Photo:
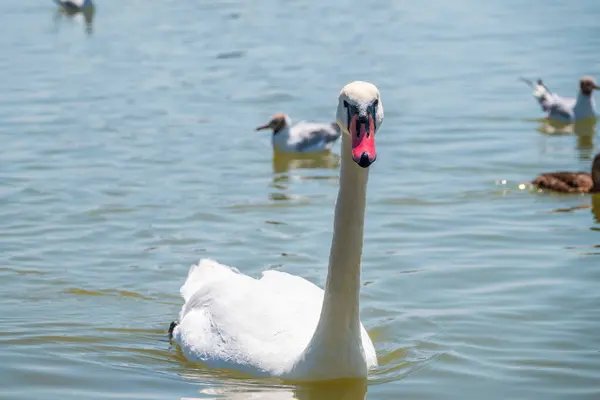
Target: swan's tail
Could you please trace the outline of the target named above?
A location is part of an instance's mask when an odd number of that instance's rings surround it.
[[[225,281],[230,280],[233,274],[241,274],[237,268],[227,266],[219,263],[211,259],[201,259],[198,264],[192,265],[189,270],[188,275],[186,280],[180,289],[180,293],[185,302],[180,313],[180,322],[185,315],[187,303],[198,291],[202,291],[206,287],[208,287],[216,281]],[[168,330],[170,339],[173,338],[174,329],[179,325],[179,321],[172,321]]]
[[[178,323],[177,321],[172,321],[168,329],[169,340],[171,340],[173,337],[173,332],[176,327],[177,327]]]
[[[228,279],[231,275],[231,273],[240,274],[239,269],[221,264],[211,259],[201,259],[197,265],[192,265],[189,270],[187,279],[181,288],[180,293],[186,302],[190,299],[193,294],[203,286],[211,283],[217,280]]]

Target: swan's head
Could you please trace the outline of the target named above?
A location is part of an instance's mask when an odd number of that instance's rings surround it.
[[[260,126],[256,128],[256,131],[268,129],[272,129],[274,135],[276,134],[284,129],[284,128],[289,127],[290,123],[290,118],[286,114],[282,113],[277,113],[272,116],[270,121],[266,124]]]
[[[375,135],[384,119],[383,107],[379,92],[376,86],[367,82],[355,81],[346,85],[340,92],[336,121],[344,135],[350,135],[352,146],[352,158],[358,165],[364,168],[368,167],[376,160]]]
[[[594,89],[598,90],[600,88],[596,83],[593,77],[587,76],[585,76],[580,79],[580,89],[583,94],[587,96],[591,95]]]

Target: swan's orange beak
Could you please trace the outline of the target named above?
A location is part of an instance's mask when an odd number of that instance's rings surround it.
[[[361,115],[357,113],[352,116],[349,126],[349,130],[352,140],[352,156],[354,161],[360,166],[364,168],[368,167],[376,160],[375,139],[375,123],[371,114]]]

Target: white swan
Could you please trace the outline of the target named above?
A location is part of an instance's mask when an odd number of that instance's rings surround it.
[[[339,191],[334,215],[334,230],[325,290],[300,277],[277,271],[265,271],[258,280],[241,273],[236,269],[205,259],[191,267],[186,281],[180,290],[185,302],[180,313],[179,323],[172,323],[169,332],[188,360],[204,362],[208,367],[233,369],[257,376],[269,376],[295,381],[312,381],[366,377],[369,369],[377,365],[375,349],[359,318],[360,275],[368,166],[375,161],[375,132],[381,125],[384,115],[378,89],[370,83],[357,81],[348,84],[341,90],[337,112],[337,123],[343,132]]]
[[[275,151],[286,153],[307,153],[325,151],[329,151],[341,135],[340,129],[336,123],[321,123],[301,121],[292,126],[292,122],[289,116],[283,113],[279,113],[272,116],[272,118],[267,124],[257,127],[256,130],[272,129],[272,145]]]
[[[593,91],[600,89],[593,78],[589,76],[583,76],[579,82],[580,90],[577,98],[572,98],[562,97],[550,91],[544,84],[541,79],[534,83],[533,81],[522,78],[521,79],[533,88],[532,95],[536,99],[543,111],[547,113],[547,117],[551,120],[563,123],[570,123],[596,117],[595,103],[593,97]]]

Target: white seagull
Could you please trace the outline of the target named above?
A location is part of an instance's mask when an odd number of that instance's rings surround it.
[[[375,138],[384,116],[379,90],[371,83],[356,81],[346,85],[340,92],[337,110],[337,123],[342,130],[341,165],[338,194],[334,216],[333,235],[324,290],[304,278],[276,270],[264,271],[260,280],[251,277],[234,268],[205,259],[190,268],[187,278],[180,291],[184,301],[179,317],[179,322],[173,322],[169,329],[172,340],[179,345],[183,355],[190,361],[201,362],[211,368],[225,368],[237,370],[254,376],[275,377],[291,381],[318,381],[348,378],[366,378],[370,368],[377,366],[377,356],[372,342],[360,319],[361,262],[369,167],[376,159]]]
[[[577,98],[565,98],[551,92],[543,83],[541,79],[536,82],[522,78],[521,79],[531,86],[533,90],[532,94],[538,101],[543,111],[547,113],[548,118],[557,122],[570,123],[596,117],[595,103],[593,97],[593,89],[600,89],[593,77],[587,76],[583,76],[580,80],[580,90]]]
[[[288,115],[281,113],[274,114],[269,123],[256,128],[256,130],[272,129],[273,133],[272,138],[272,145],[275,150],[282,153],[303,153],[329,151],[341,135],[341,131],[336,123],[319,123],[302,121],[292,126],[291,121]]]
[[[54,0],[55,3],[67,11],[71,11],[71,12],[84,10],[84,8],[92,6],[92,1],[90,0]]]

